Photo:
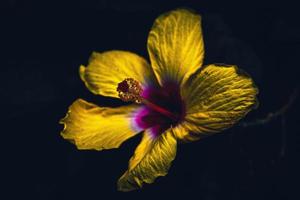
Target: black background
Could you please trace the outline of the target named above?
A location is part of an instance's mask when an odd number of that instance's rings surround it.
[[[147,36],[155,18],[164,12],[180,7],[187,7],[193,9],[202,15],[203,28],[206,53],[205,64],[214,63],[237,64],[252,76],[260,90],[259,98],[260,104],[259,108],[251,112],[243,121],[249,121],[264,117],[269,113],[280,109],[288,100],[294,88],[298,88],[300,33],[297,4],[290,1],[222,1],[210,0],[178,1],[158,0],[146,1],[136,0],[132,1],[112,0],[72,1],[2,0],[0,4],[1,8],[1,48],[1,77],[0,81],[1,97],[1,145],[3,174],[1,179],[5,187],[1,187],[3,199],[108,199],[201,199],[205,200],[226,199],[299,199],[299,101],[295,102],[283,116],[263,125],[245,128],[237,126],[209,138],[197,142],[179,145],[176,158],[167,176],[156,180],[154,184],[146,185],[141,190],[125,193],[116,191],[116,181],[127,168],[127,163],[140,139],[138,136],[126,142],[118,149],[99,152],[93,151],[77,151],[75,146],[62,139],[59,134],[62,129],[58,122],[65,114],[69,105],[78,97],[104,106],[114,106],[121,105],[119,101],[93,95],[85,87],[79,78],[78,71],[79,64],[86,64],[92,51],[102,52],[110,49],[128,50],[148,58],[146,47]]]

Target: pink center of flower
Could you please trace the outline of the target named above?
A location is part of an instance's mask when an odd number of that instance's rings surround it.
[[[183,120],[185,115],[185,105],[181,97],[179,85],[173,82],[166,83],[161,87],[148,86],[142,90],[140,84],[133,79],[127,78],[119,84],[117,90],[119,93],[119,97],[124,101],[131,101],[142,104],[142,107],[138,111],[135,116],[134,121],[137,126],[142,129],[150,129],[152,136],[156,137],[172,126],[176,126],[179,122]]]

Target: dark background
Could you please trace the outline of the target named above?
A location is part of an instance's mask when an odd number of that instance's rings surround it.
[[[63,127],[57,123],[65,114],[69,105],[78,97],[101,105],[112,106],[121,105],[118,101],[93,95],[85,87],[79,78],[78,71],[79,64],[86,64],[92,51],[104,51],[113,49],[128,50],[148,58],[146,47],[147,36],[155,18],[164,12],[180,7],[188,7],[202,14],[204,37],[206,51],[205,64],[217,63],[237,64],[253,77],[260,90],[259,98],[260,104],[259,108],[251,112],[243,121],[250,121],[265,117],[268,113],[277,111],[288,102],[293,90],[298,87],[299,65],[300,30],[297,4],[290,1],[226,1],[206,0],[174,1],[168,0],[136,1],[112,0],[72,1],[2,0],[0,4],[0,54],[1,77],[0,81],[1,107],[1,122],[2,176],[1,199],[118,199],[198,199],[209,200],[230,199],[234,200],[255,199],[299,199],[299,141],[299,97],[285,114],[265,124],[244,128],[238,125],[222,133],[194,143],[179,145],[177,155],[167,176],[156,180],[154,184],[144,186],[142,190],[125,193],[116,191],[116,181],[127,168],[127,163],[140,139],[140,135],[128,141],[118,149],[99,152],[93,151],[77,151],[75,146],[62,139],[59,134]]]

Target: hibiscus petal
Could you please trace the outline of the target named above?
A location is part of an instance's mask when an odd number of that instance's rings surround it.
[[[88,66],[80,66],[80,76],[89,90],[95,94],[106,96],[114,97],[118,98],[118,93],[116,90],[118,83],[122,82],[126,78],[132,78],[140,82],[144,87],[149,83],[154,83],[155,77],[151,68],[145,59],[133,53],[125,51],[117,51],[108,51],[103,53],[99,53],[93,52],[90,58]]]
[[[173,132],[177,139],[182,142],[188,142],[195,141],[199,139],[201,139],[200,138],[199,134],[193,134],[192,130],[189,126],[191,125],[188,122],[184,121],[173,128]]]
[[[184,83],[189,77],[193,73],[202,66],[204,54],[204,46],[201,27],[201,18],[199,15],[195,14],[190,11],[182,9],[178,9],[162,15],[156,19],[148,37],[148,50],[150,57],[152,67],[158,80],[161,85],[166,81],[172,81],[180,83]]]
[[[133,156],[130,160],[128,169],[121,177],[118,182],[118,190],[123,191],[129,191],[140,188],[142,187],[143,183],[152,183],[159,176],[165,176],[168,171],[170,166],[176,155],[177,143],[174,137],[171,128],[158,137],[153,138],[149,132],[145,131],[144,135]]]
[[[184,99],[186,103],[187,113],[185,120],[185,122],[181,125],[191,133],[181,132],[177,134],[179,138],[184,140],[192,135],[194,139],[202,137],[207,133],[215,133],[230,127],[244,116],[253,108],[257,105],[256,95],[258,94],[258,90],[250,77],[235,66],[229,66],[213,64],[205,67],[194,77],[189,82],[182,92]]]
[[[140,130],[132,125],[133,123],[134,112],[138,107],[134,105],[126,106],[115,108],[99,107],[91,103],[89,103],[81,99],[77,99],[69,108],[69,110],[65,118],[63,118],[59,123],[64,124],[64,128],[61,134],[64,138],[74,142],[78,149],[93,149],[100,150],[105,149],[118,148],[121,144],[121,143],[137,134]]]

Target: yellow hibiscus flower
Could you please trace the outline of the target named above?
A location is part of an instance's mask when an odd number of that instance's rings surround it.
[[[93,53],[87,67],[80,66],[80,76],[89,90],[95,94],[110,97],[119,98],[124,101],[132,101],[131,105],[115,108],[103,107],[78,99],[70,106],[67,115],[60,122],[65,125],[61,134],[64,138],[71,141],[80,149],[92,149],[99,150],[117,148],[126,140],[140,133],[144,134],[129,163],[128,169],[118,181],[118,189],[122,191],[128,191],[143,187],[143,183],[152,183],[157,177],[166,175],[169,168],[176,155],[177,141],[195,141],[203,137],[223,130],[230,127],[248,113],[257,103],[256,97],[258,90],[249,76],[241,72],[235,65],[212,64],[203,67],[204,47],[201,26],[201,17],[195,13],[184,9],[179,9],[163,14],[157,18],[149,34],[147,45],[150,57],[151,65],[143,58],[133,53],[125,51],[110,51],[102,53]]]

